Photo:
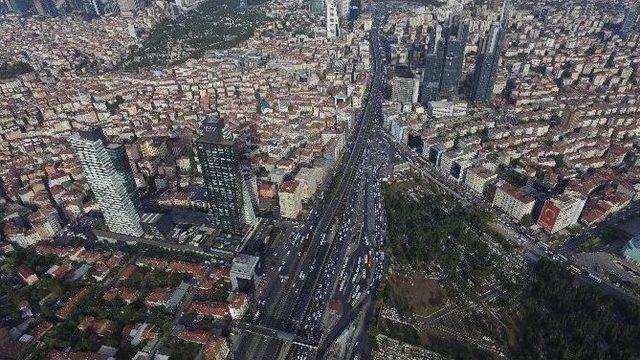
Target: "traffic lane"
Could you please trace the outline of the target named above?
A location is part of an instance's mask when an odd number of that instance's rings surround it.
[[[349,158],[348,165],[348,179],[353,179],[353,174],[354,168],[349,163],[349,162],[353,161],[357,158],[353,156]],[[348,183],[342,181],[346,178],[343,177],[340,185],[345,184],[341,188],[339,192],[343,197],[346,192],[346,188],[343,187]],[[303,308],[308,308],[308,304],[307,299],[303,299]],[[361,158],[362,151],[356,149],[356,156]],[[355,146],[362,145],[362,140],[356,140]],[[323,267],[326,260],[326,253],[322,258]],[[318,278],[314,276],[314,282],[313,280],[314,285],[311,285],[314,287],[318,280]],[[342,199],[339,200],[342,202]],[[352,181],[354,180],[350,180],[350,182]],[[295,306],[299,306],[298,304]],[[336,200],[336,198],[333,199]],[[365,112],[366,114],[366,109]]]
[[[346,184],[345,179],[351,179],[353,175],[353,163],[355,159],[361,157],[361,152],[359,149],[362,145],[362,133],[363,129],[367,129],[367,126],[361,126],[358,130],[354,143],[356,157],[350,156],[346,163],[347,173],[348,176],[341,177],[338,182],[338,194],[341,196],[333,196],[329,204],[334,204],[341,201],[341,198],[344,193]],[[364,119],[369,120],[368,112],[370,111],[370,102],[368,101],[365,107],[365,111],[363,113]],[[327,230],[328,222],[323,223],[323,218],[319,218],[320,228]],[[379,72],[376,72],[372,82],[374,89],[379,82],[375,80],[379,78]],[[319,234],[316,227],[310,246],[311,247],[317,239],[316,238],[315,234]],[[374,62],[378,63],[377,58],[374,56]],[[306,255],[316,251],[309,251]],[[379,68],[378,64],[375,68]],[[375,40],[375,33],[373,36]],[[371,99],[370,95],[368,100]]]
[[[317,324],[323,312],[324,305],[326,305],[326,299],[329,294],[327,289],[328,287],[328,282],[335,282],[337,279],[337,273],[334,268],[329,275],[330,277],[324,280],[320,284],[320,288],[315,291],[312,306],[311,320],[307,319],[307,324],[310,320],[312,324]],[[353,208],[354,198],[356,201],[362,196],[362,192],[360,188],[350,192],[350,199],[348,202],[350,210]],[[361,172],[359,172],[357,176],[361,176]],[[352,196],[355,192],[356,196]],[[360,215],[357,213],[356,217]]]

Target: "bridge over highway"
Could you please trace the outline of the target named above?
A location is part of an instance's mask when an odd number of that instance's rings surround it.
[[[232,331],[237,333],[244,332],[249,332],[255,334],[289,343],[307,348],[313,350],[317,350],[318,344],[312,340],[301,337],[294,333],[271,328],[257,324],[248,323],[239,321],[232,324]]]

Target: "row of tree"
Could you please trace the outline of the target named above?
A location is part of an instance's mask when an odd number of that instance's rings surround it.
[[[27,63],[19,61],[14,62],[4,62],[0,63],[0,80],[4,80],[13,78],[33,71],[33,68]]]

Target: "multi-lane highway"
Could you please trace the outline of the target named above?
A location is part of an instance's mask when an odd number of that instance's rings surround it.
[[[237,359],[302,359],[323,357],[340,334],[356,322],[365,324],[383,272],[384,260],[383,248],[386,237],[386,225],[382,203],[380,181],[383,164],[389,164],[389,146],[409,161],[427,177],[460,200],[498,214],[500,220],[497,224],[510,239],[520,244],[525,252],[535,256],[522,258],[545,257],[573,265],[571,258],[548,248],[527,230],[514,223],[460,185],[439,172],[424,158],[382,134],[379,127],[381,94],[380,90],[384,81],[380,41],[375,23],[370,35],[373,68],[366,99],[341,160],[335,170],[335,177],[321,189],[302,228],[288,240],[279,245],[273,255],[272,264],[265,269],[264,286],[258,293],[258,311],[251,321],[236,324],[234,332],[241,336],[234,352]],[[598,286],[606,292],[634,301],[639,300],[622,290],[586,274],[580,274],[583,280]],[[362,355],[366,348],[366,329],[359,328],[353,337],[355,344],[348,349],[349,354]]]
[[[375,178],[378,170],[370,166],[365,169],[366,159],[373,155],[367,148],[380,112],[382,73],[378,35],[374,27],[369,36],[372,54],[372,75],[364,104],[341,161],[335,171],[336,175],[328,186],[324,188],[311,210],[307,221],[290,243],[284,244],[275,254],[276,265],[281,262],[280,266],[266,269],[264,280],[265,286],[262,296],[258,299],[259,311],[251,323],[238,324],[235,329],[241,336],[240,342],[235,351],[235,357],[239,359],[275,359],[280,357],[303,358],[315,357],[317,347],[322,344],[326,321],[325,313],[330,299],[347,305],[348,310],[367,293],[367,288],[381,276],[381,261],[376,272],[367,269],[373,264],[374,253],[366,247],[374,240],[370,231],[355,223],[365,223],[366,216],[375,220],[375,214],[381,214],[380,185]],[[353,281],[340,287],[335,284],[346,277]],[[365,215],[361,212],[362,206],[371,208]],[[372,206],[371,201],[376,199],[380,203]],[[361,283],[356,284],[355,271]],[[377,256],[381,260],[381,250],[377,251]]]
[[[384,259],[383,248],[386,236],[386,225],[382,203],[380,178],[383,164],[389,163],[387,148],[392,147],[428,177],[457,198],[485,209],[497,212],[480,199],[432,168],[427,160],[383,135],[379,127],[381,94],[380,90],[384,80],[379,36],[375,24],[370,34],[373,67],[368,91],[364,104],[340,162],[331,181],[319,190],[320,194],[312,205],[308,218],[298,232],[292,234],[291,240],[279,244],[264,275],[264,285],[258,293],[258,311],[251,321],[236,324],[234,332],[240,335],[234,354],[237,359],[298,359],[323,357],[336,338],[357,319],[366,319],[383,273]],[[507,219],[497,223],[511,239],[518,242],[530,253],[555,259],[566,259],[543,247],[529,233]],[[360,328],[354,345],[348,353],[362,354],[365,350],[366,336]],[[632,299],[629,295],[602,282],[595,282],[607,291]],[[594,282],[592,277],[584,275],[584,280]]]
[[[297,346],[292,349],[290,358],[308,358],[325,354],[328,348],[350,323],[371,305],[383,272],[384,262],[383,248],[386,238],[386,223],[382,201],[381,178],[384,172],[384,164],[388,163],[388,153],[379,147],[378,131],[379,127],[374,124],[374,130],[368,140],[361,163],[346,197],[347,201],[345,210],[337,220],[338,226],[336,234],[333,240],[334,246],[312,295],[312,300],[299,331],[318,345],[316,350],[301,346]],[[329,314],[326,306],[329,302],[338,304],[339,310],[334,309]]]

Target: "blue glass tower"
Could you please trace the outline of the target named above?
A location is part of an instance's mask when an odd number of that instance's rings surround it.
[[[491,100],[492,95],[497,75],[498,66],[503,46],[505,36],[505,32],[500,23],[494,23],[491,27],[488,33],[481,41],[474,72],[472,76],[472,81],[469,96],[469,100],[473,102],[487,102]]]
[[[457,91],[461,76],[464,59],[465,49],[468,33],[468,25],[459,15],[451,15],[443,25],[438,25],[430,35],[430,46],[425,55],[425,68],[421,93],[422,103],[425,104],[430,101],[438,100],[442,95],[455,94]]]
[[[626,11],[625,16],[618,33],[623,39],[627,39],[634,29],[638,20],[639,14],[639,5],[635,4],[630,6]]]
[[[462,72],[465,50],[466,41],[468,36],[468,24],[461,20],[460,16],[451,16],[443,31],[443,38],[445,41],[444,46],[445,46],[441,80],[440,83],[440,92],[444,94],[456,93]]]

